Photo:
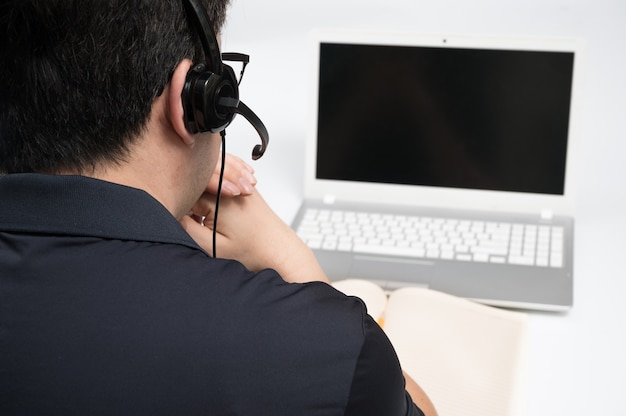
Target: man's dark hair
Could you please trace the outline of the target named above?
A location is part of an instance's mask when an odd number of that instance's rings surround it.
[[[119,163],[125,159],[129,146],[146,125],[153,101],[163,90],[175,66],[186,57],[196,62],[202,57],[197,35],[189,29],[182,0],[0,0],[0,135],[0,173],[31,172],[57,173],[63,171],[83,171],[92,169],[99,163]],[[224,22],[228,0],[202,0],[217,34]]]

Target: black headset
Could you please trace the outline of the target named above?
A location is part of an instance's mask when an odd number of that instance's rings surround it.
[[[207,62],[195,65],[188,72],[182,95],[185,123],[188,130],[192,134],[204,132],[218,133],[224,131],[232,121],[236,114],[241,114],[251,123],[261,138],[261,144],[254,147],[251,155],[254,160],[259,159],[265,152],[269,142],[269,136],[265,126],[252,110],[239,100],[239,87],[232,67],[223,63],[216,36],[205,10],[194,0],[183,0],[185,9],[190,26],[195,29],[200,39]]]

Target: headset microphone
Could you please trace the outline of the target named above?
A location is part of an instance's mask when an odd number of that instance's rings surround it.
[[[215,33],[203,8],[194,0],[183,0],[186,12],[190,23],[199,36],[207,62],[196,65],[188,72],[182,95],[185,123],[188,130],[193,134],[203,132],[219,133],[223,131],[232,121],[236,114],[240,114],[250,122],[260,136],[261,144],[255,146],[252,152],[252,159],[259,159],[265,152],[269,142],[269,136],[266,128],[263,123],[249,107],[239,100],[239,91],[238,84],[232,67],[223,63]],[[232,56],[243,62],[244,66],[248,63],[249,56],[241,54],[230,53],[223,56]]]
[[[237,113],[240,114],[249,121],[252,126],[254,127],[261,138],[261,144],[255,145],[252,151],[252,159],[256,160],[263,156],[266,150],[268,143],[269,138],[268,133],[264,125],[255,113],[247,106],[241,101],[239,101],[239,105],[233,110]]]
[[[263,156],[266,150],[268,142],[268,133],[266,128],[262,122],[254,112],[244,103],[231,97],[220,97],[218,101],[218,106],[222,107],[233,113],[242,115],[255,129],[261,138],[262,143],[254,147],[252,153],[252,159],[256,160]]]

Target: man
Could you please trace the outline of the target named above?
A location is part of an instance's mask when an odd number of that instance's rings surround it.
[[[428,398],[410,378],[404,378],[392,346],[358,299],[346,297],[333,289],[312,254],[291,229],[274,214],[255,189],[249,166],[233,157],[227,159],[223,194],[232,196],[221,201],[216,248],[219,258],[211,258],[216,168],[220,152],[220,128],[208,133],[191,133],[186,91],[197,64],[208,61],[190,16],[192,2],[176,0],[4,0],[0,2],[0,50],[4,51],[0,67],[0,173],[0,248],[0,415],[50,414],[111,415],[133,414],[300,415],[415,415],[436,413]],[[214,31],[222,27],[228,0],[203,1]],[[218,100],[221,109],[237,104]]]

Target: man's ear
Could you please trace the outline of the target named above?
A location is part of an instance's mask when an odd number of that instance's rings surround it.
[[[175,69],[171,78],[168,99],[168,117],[174,129],[186,144],[193,144],[195,140],[194,136],[187,130],[184,120],[184,112],[182,100],[182,94],[187,74],[192,65],[191,60],[185,59],[178,64]]]

